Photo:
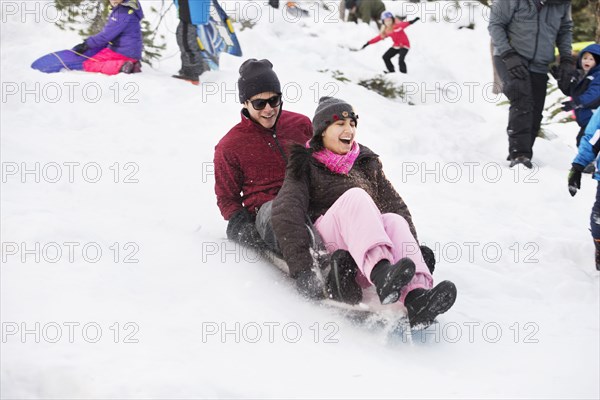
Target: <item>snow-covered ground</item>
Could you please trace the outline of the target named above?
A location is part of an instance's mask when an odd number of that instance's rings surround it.
[[[559,137],[535,143],[535,170],[507,169],[506,108],[491,91],[491,69],[485,8],[464,3],[460,11],[444,2],[426,3],[386,2],[392,11],[422,18],[407,30],[413,47],[407,58],[409,75],[389,77],[409,90],[411,101],[391,101],[355,84],[361,79],[372,78],[384,69],[381,57],[391,42],[375,44],[360,52],[350,52],[377,34],[375,26],[337,23],[337,10],[328,12],[306,2],[313,16],[299,20],[254,2],[223,1],[230,14],[256,22],[255,27],[238,32],[245,58],[221,57],[221,70],[203,75],[201,88],[169,78],[180,66],[174,34],[177,21],[173,7],[162,25],[169,45],[161,61],[137,75],[112,77],[75,72],[44,75],[28,67],[40,55],[81,42],[75,33],[57,30],[46,2],[2,2],[1,225],[1,398],[366,398],[599,398],[599,275],[593,266],[593,245],[588,229],[596,183],[584,177],[581,191],[573,199],[567,192],[566,175],[574,153],[575,124],[544,126]],[[384,332],[356,327],[331,311],[302,300],[291,283],[268,263],[224,240],[226,224],[216,206],[211,162],[215,144],[240,118],[236,90],[238,65],[248,57],[271,59],[285,89],[285,108],[312,117],[319,96],[334,95],[352,103],[360,116],[358,140],[379,153],[387,174],[411,209],[421,240],[435,250],[438,260],[434,279],[455,281],[459,291],[458,300],[423,343],[390,339]],[[335,70],[351,80],[349,84],[332,78]],[[150,1],[142,2],[150,19]],[[457,29],[474,21],[475,29]]]

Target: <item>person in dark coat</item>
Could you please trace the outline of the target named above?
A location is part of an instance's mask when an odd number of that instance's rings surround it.
[[[385,4],[380,0],[345,0],[344,7],[349,10],[347,21],[358,23],[359,19],[368,24],[373,20],[374,20],[379,28],[381,26],[380,19],[381,14],[385,11]]]
[[[238,81],[239,99],[243,106],[241,113],[241,121],[230,130],[216,145],[214,154],[215,188],[217,204],[224,219],[228,220],[227,237],[241,244],[259,248],[266,246],[274,251],[278,249],[270,226],[271,202],[278,193],[283,183],[288,155],[287,148],[294,143],[304,143],[312,136],[312,124],[307,116],[282,110],[282,98],[280,82],[269,60],[248,59],[242,64],[239,70],[240,76]]]
[[[211,0],[173,0],[178,8],[179,22],[176,32],[177,43],[179,47],[181,55],[181,67],[178,74],[172,76],[176,78],[186,80],[195,85],[199,85],[199,76],[210,69],[202,56],[200,48],[198,44],[197,25],[205,24],[209,22]]]
[[[83,42],[74,47],[73,51],[83,54],[89,49],[100,49],[97,53],[87,59],[83,64],[84,70],[90,72],[98,72],[110,75],[114,75],[120,72],[127,73],[141,72],[141,62],[143,43],[141,27],[141,21],[144,16],[139,0],[110,0],[110,12],[106,24],[101,32],[88,38]]]
[[[575,68],[572,54],[572,36],[573,24],[571,16],[571,0],[494,0],[492,4],[488,29],[493,43],[493,62],[502,82],[503,92],[510,101],[509,118],[507,130],[510,167],[520,164],[532,169],[533,145],[540,129],[546,94],[549,68],[554,59],[554,48],[558,47],[560,58],[560,76],[570,75]]]
[[[417,233],[407,206],[384,174],[379,157],[371,150],[355,141],[357,117],[351,105],[339,99],[324,97],[320,101],[313,119],[313,138],[304,145],[294,145],[283,186],[273,203],[272,221],[277,240],[290,270],[290,275],[296,279],[301,292],[319,296],[319,291],[310,291],[316,274],[311,270],[310,235],[304,225],[307,218],[312,222],[330,252],[341,250],[348,251],[355,263],[354,274],[356,285],[375,285],[381,304],[388,304],[401,300],[407,308],[411,326],[430,324],[437,315],[448,310],[454,302],[457,288],[451,282],[445,281],[433,288],[433,280],[417,240]]]

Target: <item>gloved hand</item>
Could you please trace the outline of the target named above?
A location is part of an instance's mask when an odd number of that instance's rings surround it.
[[[577,83],[579,79],[579,71],[576,69],[574,69],[569,72],[564,73],[558,65],[553,65],[550,70],[551,75],[556,79],[559,89],[567,96],[571,96],[572,92]]]
[[[428,268],[431,274],[433,274],[435,267],[436,261],[434,252],[429,247],[422,245],[421,244],[420,248],[424,261]]]
[[[243,208],[232,216],[229,220],[226,232],[228,239],[232,240],[241,244],[257,248],[261,248],[266,246],[263,240],[258,232],[253,218],[247,210],[248,209]]]
[[[324,291],[324,283],[319,280],[314,272],[310,269],[304,270],[299,273],[296,278],[296,286],[299,293],[305,297],[309,299],[317,300],[325,298]]]
[[[573,163],[570,171],[568,177],[568,185],[569,193],[574,197],[581,186],[581,180],[582,172],[585,167],[579,164]]]
[[[527,68],[523,63],[521,57],[516,52],[511,50],[503,54],[501,57],[507,69],[511,76],[517,79],[525,79],[529,76],[529,72]]]
[[[568,82],[571,78],[573,74],[576,70],[574,59],[570,56],[560,56],[560,62],[558,70],[558,74],[559,76],[558,80]]]
[[[416,18],[410,21],[409,21],[411,25],[413,24],[419,20],[420,20],[420,17],[416,17]]]
[[[369,47],[369,43],[368,42],[364,44],[361,48],[361,50],[367,47],[368,45]]]
[[[575,109],[576,108],[576,104],[571,100],[563,102],[562,103],[562,107],[560,108],[564,111],[571,111]]]
[[[77,45],[72,48],[73,51],[81,54],[88,50],[89,47],[88,46],[85,41]]]

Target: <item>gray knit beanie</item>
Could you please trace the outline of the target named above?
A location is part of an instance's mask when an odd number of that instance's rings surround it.
[[[241,104],[255,95],[266,92],[273,92],[281,95],[281,90],[280,83],[277,76],[273,70],[273,65],[268,59],[258,60],[253,58],[247,60],[240,66],[239,70],[240,76],[238,80],[239,98]]]
[[[346,118],[351,118],[357,124],[358,115],[356,115],[351,105],[342,100],[331,97],[322,97],[319,101],[314,117],[312,121],[313,127],[313,137],[321,135],[326,130],[328,126],[336,121],[345,119]]]

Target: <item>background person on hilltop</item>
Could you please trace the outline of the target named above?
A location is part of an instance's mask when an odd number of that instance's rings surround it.
[[[393,73],[395,70],[394,66],[391,61],[394,56],[399,55],[399,69],[401,73],[407,73],[407,67],[405,62],[405,58],[410,48],[410,43],[405,31],[407,27],[413,24],[420,19],[419,17],[407,22],[393,16],[392,12],[386,11],[381,14],[382,27],[381,25],[381,34],[370,40],[362,46],[362,50],[371,44],[374,44],[389,37],[393,39],[393,44],[391,48],[390,47],[382,57],[387,68],[387,72]]]
[[[371,20],[375,21],[378,27],[380,26],[379,20],[381,15],[385,10],[385,4],[380,0],[345,0],[344,6],[349,12],[347,21],[358,23],[359,19],[368,24],[372,21]]]
[[[197,29],[197,24],[204,24],[209,20],[210,0],[205,0],[201,1],[195,0],[173,0],[178,7],[179,23],[177,27],[176,34],[177,43],[179,47],[181,55],[181,67],[177,75],[172,76],[176,78],[186,80],[195,85],[199,85],[199,75],[210,69],[202,56],[198,42]]]

